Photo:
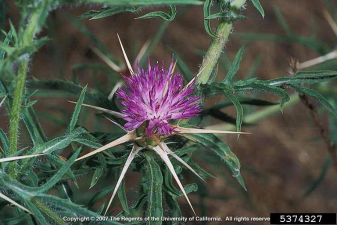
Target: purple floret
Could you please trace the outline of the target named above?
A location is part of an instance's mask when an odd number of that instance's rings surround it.
[[[157,132],[161,136],[173,134],[175,131],[169,123],[170,120],[181,119],[189,119],[197,116],[201,111],[201,107],[198,101],[201,97],[197,96],[191,96],[194,94],[195,90],[192,83],[185,88],[183,84],[183,77],[178,73],[172,73],[174,63],[172,59],[169,69],[165,71],[163,61],[161,68],[158,63],[152,68],[149,59],[147,71],[138,67],[136,73],[129,77],[125,77],[126,85],[124,85],[124,89],[119,89],[117,92],[117,97],[121,99],[121,103],[126,107],[121,112],[126,115],[124,119],[128,122],[124,125],[126,129],[131,130],[135,129],[142,125],[142,124],[147,121],[146,134],[149,137]]]

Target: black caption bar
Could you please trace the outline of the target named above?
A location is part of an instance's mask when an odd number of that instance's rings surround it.
[[[336,213],[271,213],[270,216],[270,224],[336,224]]]

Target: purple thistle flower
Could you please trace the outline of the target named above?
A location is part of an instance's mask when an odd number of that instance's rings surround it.
[[[128,122],[124,125],[126,129],[131,130],[136,129],[146,122],[146,127],[145,134],[149,137],[157,132],[161,136],[176,133],[174,129],[169,123],[170,120],[181,119],[188,119],[197,116],[201,111],[200,103],[197,101],[201,98],[198,96],[192,96],[196,89],[192,87],[194,83],[193,82],[184,87],[183,84],[183,77],[178,73],[173,73],[174,62],[172,58],[170,66],[166,71],[164,68],[164,61],[160,67],[158,62],[154,67],[151,67],[150,60],[148,60],[148,70],[140,69],[138,64],[137,73],[136,73],[129,77],[125,77],[126,83],[124,90],[120,88],[117,92],[117,97],[123,100],[120,102],[126,107],[121,111],[125,115],[124,119]]]

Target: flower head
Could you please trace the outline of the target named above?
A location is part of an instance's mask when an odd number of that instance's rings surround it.
[[[164,69],[164,61],[161,66],[158,63],[152,67],[149,59],[147,70],[143,69],[138,66],[136,73],[129,77],[125,77],[126,83],[124,89],[119,89],[117,93],[117,97],[123,100],[120,102],[126,107],[121,111],[125,115],[124,119],[128,122],[124,125],[126,129],[131,130],[138,128],[145,123],[146,127],[145,132],[147,136],[151,136],[157,132],[160,136],[172,134],[176,132],[169,123],[170,120],[181,119],[188,119],[197,116],[201,111],[200,103],[197,101],[201,98],[198,96],[193,96],[195,90],[192,82],[185,87],[183,85],[183,77],[178,73],[173,72],[174,63],[173,60],[167,70]]]

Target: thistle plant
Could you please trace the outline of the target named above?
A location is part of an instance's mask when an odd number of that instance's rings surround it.
[[[234,180],[243,191],[247,190],[238,157],[221,136],[228,133],[236,144],[256,134],[249,132],[250,126],[270,116],[281,112],[301,101],[310,113],[327,147],[327,159],[319,179],[313,182],[313,186],[303,192],[307,196],[317,188],[331,163],[337,171],[336,138],[336,94],[334,86],[337,75],[337,65],[326,66],[325,62],[336,58],[336,52],[317,40],[294,34],[276,9],[275,13],[286,33],[285,37],[248,34],[234,34],[233,38],[240,37],[247,40],[259,40],[267,37],[276,42],[293,42],[309,48],[322,56],[302,63],[292,60],[289,74],[273,79],[262,79],[258,76],[254,77],[254,71],[240,80],[238,75],[241,62],[245,55],[245,45],[239,49],[233,61],[223,65],[223,57],[227,54],[225,46],[237,20],[247,20],[243,9],[251,9],[253,5],[264,18],[265,13],[259,0],[172,0],[168,1],[162,0],[72,0],[24,1],[16,0],[12,4],[20,10],[21,22],[7,18],[9,3],[1,1],[0,27],[2,31],[0,46],[0,109],[3,120],[0,129],[0,224],[45,224],[90,223],[118,224],[126,222],[133,224],[163,224],[162,217],[181,218],[193,212],[195,216],[208,216],[202,202],[209,197],[205,188],[212,188],[209,184],[214,177],[201,166],[208,168],[216,167],[215,172],[226,174],[222,164],[226,165],[232,176],[229,181]],[[93,43],[88,49],[97,55],[106,64],[86,63],[74,65],[72,78],[36,78],[30,67],[35,64],[34,55],[42,46],[55,44],[53,32],[44,37],[42,31],[52,29],[49,13],[63,6],[81,6],[82,2],[93,9],[83,14],[68,18],[80,32]],[[191,4],[203,9],[203,25],[210,44],[198,65],[200,71],[192,72],[174,47],[167,48],[167,54],[172,55],[170,63],[154,56],[153,51],[162,40],[167,26],[183,16]],[[137,44],[142,42],[134,34],[135,49],[123,44],[119,37],[119,43],[111,41],[113,46],[120,46],[123,60],[113,55],[103,42],[81,23],[84,19],[88,22],[114,16],[121,13],[128,13],[135,18],[143,20],[160,19],[164,21],[155,34],[139,49]],[[46,97],[53,103],[61,95],[62,100],[53,113],[60,111],[64,118],[47,114],[35,104]],[[46,121],[57,124],[64,132],[46,136]],[[85,85],[78,73],[82,70],[93,71],[93,84]],[[131,190],[125,183],[125,178],[131,168],[139,179],[133,179]],[[109,89],[96,80],[96,72],[102,72],[107,75]],[[330,128],[325,127],[320,121],[320,112],[327,112]],[[204,103],[213,96],[223,96],[225,100],[211,105]],[[275,95],[281,99],[278,103],[267,100],[258,93]],[[337,27],[331,12],[326,11],[325,15],[330,26]],[[180,197],[185,198],[192,211],[182,211]],[[73,105],[66,104],[67,100],[76,105],[69,116],[65,111]],[[232,106],[237,116],[230,115],[226,110]],[[222,121],[216,124],[209,123],[211,117]],[[100,113],[91,118],[88,109]],[[323,68],[315,70],[307,70],[318,65]],[[142,221],[127,221],[133,218],[142,218]],[[224,77],[218,67],[225,67]],[[193,192],[201,198],[190,198]],[[152,11],[163,5],[160,11]],[[128,37],[122,34],[123,41]]]
[[[160,67],[159,63],[152,67],[149,58],[147,70],[141,69],[138,64],[137,72],[134,72],[128,59],[122,44],[121,47],[129,70],[130,76],[124,77],[126,81],[125,90],[122,88],[117,91],[117,96],[125,107],[122,111],[122,118],[127,121],[123,129],[127,134],[108,144],[77,159],[80,160],[129,141],[133,141],[133,146],[123,168],[105,212],[106,214],[126,172],[132,161],[140,150],[146,149],[155,151],[166,164],[180,188],[195,215],[195,212],[179,179],[168,156],[170,155],[180,162],[200,178],[203,179],[199,174],[182,159],[171,150],[164,141],[174,134],[183,135],[183,134],[210,133],[234,133],[238,134],[243,132],[219,131],[181,127],[177,125],[170,124],[171,121],[178,120],[189,119],[197,116],[201,111],[200,101],[200,96],[193,96],[195,89],[193,87],[197,74],[184,88],[183,83],[184,78],[174,71],[174,63],[173,58],[168,69],[164,70],[164,64]],[[100,109],[113,115],[117,115],[118,112],[108,111],[108,109]],[[93,108],[98,107],[88,105]]]

